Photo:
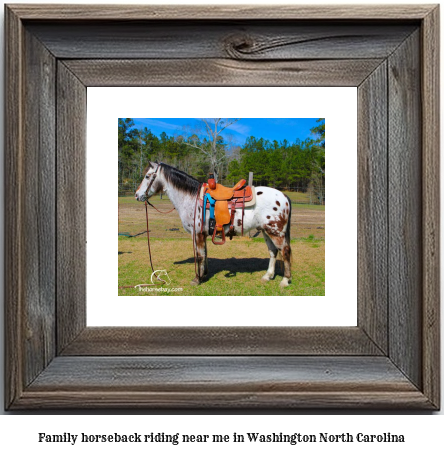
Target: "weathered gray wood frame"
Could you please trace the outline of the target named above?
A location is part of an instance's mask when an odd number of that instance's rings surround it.
[[[408,408],[439,409],[439,374],[439,11],[437,5],[379,6],[179,7],[8,5],[5,12],[6,24],[6,399],[6,409],[73,407],[227,407]],[[358,86],[358,327],[343,328],[94,328],[85,326],[85,186],[86,86],[209,85]]]

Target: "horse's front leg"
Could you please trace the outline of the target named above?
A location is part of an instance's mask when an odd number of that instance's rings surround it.
[[[196,275],[191,284],[197,285],[201,283],[204,279],[208,271],[207,259],[206,236],[204,233],[196,233],[195,240],[195,263]]]

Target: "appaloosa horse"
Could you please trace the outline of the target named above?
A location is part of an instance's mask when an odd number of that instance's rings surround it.
[[[177,169],[163,163],[150,163],[144,172],[144,177],[135,194],[135,198],[139,201],[145,201],[154,195],[162,191],[166,193],[179,214],[183,226],[186,231],[193,235],[196,248],[197,271],[192,283],[199,284],[204,280],[208,270],[206,239],[209,231],[209,220],[208,211],[205,220],[205,224],[202,228],[202,207],[199,203],[199,197],[198,193],[201,185],[196,179]],[[277,253],[281,252],[284,263],[284,276],[280,284],[281,288],[288,286],[291,279],[291,255],[290,238],[291,200],[281,192],[273,188],[260,186],[254,189],[256,193],[256,204],[252,207],[246,207],[243,216],[243,232],[253,229],[262,231],[270,254],[270,260],[268,270],[262,278],[263,284],[274,278]],[[242,234],[242,211],[236,210],[233,223],[235,234]],[[228,224],[224,228],[226,234],[229,229]]]

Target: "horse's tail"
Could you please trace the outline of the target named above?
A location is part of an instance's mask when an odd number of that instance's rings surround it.
[[[288,246],[290,249],[290,260],[292,259],[292,255],[290,243],[291,241],[291,223],[292,207],[292,203],[288,195],[285,195],[288,201],[289,207],[289,212],[286,230],[285,234],[285,238]]]
[[[285,236],[287,243],[290,244],[291,236],[291,232],[290,234],[291,228],[291,220],[292,208],[292,204],[290,199],[288,195],[285,195],[288,201],[289,207],[289,212],[288,219]]]

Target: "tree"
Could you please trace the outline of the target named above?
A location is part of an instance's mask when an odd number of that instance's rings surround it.
[[[228,119],[216,118],[211,121],[208,119],[202,119],[205,133],[202,136],[201,140],[198,135],[194,135],[183,141],[187,144],[187,145],[200,151],[207,159],[209,161],[210,169],[217,181],[222,167],[226,160],[226,144],[220,134],[227,128],[241,119]]]
[[[119,149],[123,148],[126,144],[134,138],[134,131],[133,127],[135,126],[133,119],[129,118],[118,118],[118,145]]]
[[[312,134],[315,135],[315,139],[313,143],[314,159],[314,165],[317,169],[323,176],[325,173],[325,119],[318,119],[317,121],[319,125],[311,129]]]
[[[138,136],[139,134],[138,130],[134,128],[135,124],[132,118],[118,118],[118,149],[119,171],[121,182],[123,182],[125,178],[133,173],[134,165],[133,161],[135,153],[139,148]]]
[[[318,141],[322,147],[325,147],[325,119],[323,118],[319,118],[321,119],[316,119],[319,124],[319,125],[314,127],[310,130],[312,134],[316,136]]]
[[[313,169],[311,177],[310,187],[317,197],[320,203],[323,204],[324,200],[324,187],[325,165],[325,119],[319,119],[316,121],[320,124],[310,130],[316,137],[313,144]]]
[[[312,136],[304,140],[297,139],[293,142],[286,140],[272,140],[251,136],[247,138],[242,146],[233,144],[227,129],[240,119],[202,119],[201,128],[195,132],[185,131],[169,136],[165,131],[155,136],[149,128],[144,127],[139,130],[135,128],[135,122],[130,118],[123,118],[118,121],[119,185],[124,184],[126,188],[137,186],[140,182],[142,169],[150,161],[163,161],[184,171],[202,181],[207,179],[208,173],[214,172],[220,183],[225,178],[232,184],[247,176],[251,170],[254,174],[255,184],[276,187],[297,187],[305,191],[309,191],[314,201],[324,202],[325,162],[325,119],[318,119],[316,124],[311,130]],[[289,138],[293,134],[289,131]]]

